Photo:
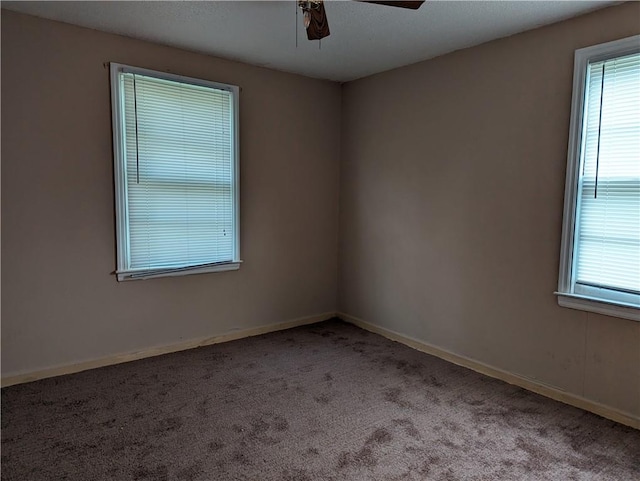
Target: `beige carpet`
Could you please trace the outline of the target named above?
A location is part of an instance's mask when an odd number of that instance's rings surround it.
[[[606,480],[625,481],[640,480],[640,432],[448,363],[338,321],[329,322],[3,389],[2,394],[2,480],[118,480],[298,480]]]

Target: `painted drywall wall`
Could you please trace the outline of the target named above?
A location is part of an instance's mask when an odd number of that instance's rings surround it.
[[[340,85],[232,62],[2,10],[2,377],[203,337],[335,311],[336,305],[340,90]],[[239,271],[118,283],[112,274],[115,269],[114,201],[109,72],[104,63],[112,61],[240,86],[241,220],[241,252],[244,263]],[[322,141],[311,145],[300,129],[311,121],[322,128]]]
[[[640,4],[629,3],[350,83],[343,88],[340,224],[339,310],[349,315],[636,416],[640,416],[640,323],[558,307],[554,294],[557,284],[574,55],[575,49],[640,33]]]

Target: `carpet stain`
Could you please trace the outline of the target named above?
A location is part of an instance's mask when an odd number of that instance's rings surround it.
[[[420,464],[418,471],[420,475],[425,476],[429,475],[436,467],[440,462],[440,458],[436,456],[430,456]]]
[[[329,404],[330,400],[331,399],[329,395],[325,393],[323,393],[318,396],[315,396],[314,399],[317,403],[322,404]]]
[[[286,470],[282,473],[281,480],[284,481],[313,481],[312,477],[306,470],[300,469],[295,469],[293,470]]]
[[[105,428],[110,428],[114,426],[116,424],[116,420],[113,418],[106,421],[99,423],[99,425]]]
[[[367,343],[363,341],[357,341],[353,343],[352,342],[351,346],[354,352],[362,353],[366,353],[367,351],[366,347]]]
[[[420,433],[413,422],[408,418],[402,419],[395,419],[391,421],[395,426],[399,426],[403,428],[405,434],[415,439],[420,439]]]
[[[244,429],[241,425],[237,424],[233,424],[231,427],[232,431],[236,433],[241,433],[245,430]]]
[[[375,466],[377,462],[373,454],[371,447],[366,446],[355,453],[343,452],[339,455],[338,462],[338,468],[343,470],[348,468],[359,467],[371,467]]]
[[[207,447],[210,452],[217,452],[221,450],[225,447],[225,443],[224,443],[220,441],[216,440],[208,443]]]
[[[167,465],[161,465],[159,466],[150,467],[146,466],[140,466],[133,471],[133,479],[137,481],[169,481],[169,471]]]
[[[586,431],[580,424],[575,424],[565,428],[562,432],[566,439],[568,439],[570,445],[574,451],[578,452],[586,449],[598,441],[599,434],[593,430]]]
[[[553,465],[553,463],[558,461],[558,458],[546,449],[530,439],[519,436],[516,439],[516,446],[528,455],[527,461],[523,462],[522,465],[526,472],[538,472],[548,470],[548,467]]]
[[[181,481],[196,481],[196,480],[202,472],[202,462],[197,462],[189,466],[180,470],[177,474],[177,479]]]
[[[282,417],[282,416],[277,415],[273,417],[273,426],[276,431],[281,432],[285,432],[289,430],[289,423],[286,418]]]
[[[289,422],[284,416],[268,413],[261,413],[251,420],[248,427],[246,428],[238,424],[231,425],[231,431],[241,437],[241,443],[247,444],[268,446],[278,444],[284,439],[283,436],[289,429]]]
[[[265,433],[269,430],[270,426],[263,419],[260,419],[252,421],[251,426],[251,430],[250,435],[254,437]]]
[[[381,445],[390,444],[393,440],[393,436],[388,430],[382,427],[378,427],[367,437],[362,448],[354,453],[346,451],[340,454],[338,460],[338,468],[342,470],[349,469],[367,467],[373,467],[377,465],[378,461],[378,457],[375,452]]]
[[[184,421],[179,417],[169,417],[171,418],[162,419],[159,424],[155,431],[157,435],[158,434],[175,431],[179,429],[184,425]]]
[[[208,397],[206,397],[199,401],[196,408],[197,412],[200,417],[206,417],[208,414],[208,406],[210,401]]]
[[[367,439],[365,445],[377,444],[381,444],[388,443],[392,441],[393,437],[390,432],[383,428],[377,428]]]
[[[251,465],[251,460],[248,454],[241,450],[237,450],[232,453],[231,459],[230,459],[232,463],[244,466],[248,466]]]
[[[402,408],[408,408],[406,409],[414,408],[412,404],[406,400],[402,399],[403,390],[400,388],[387,388],[383,393],[385,400],[394,404]]]
[[[445,383],[433,375],[429,375],[428,378],[427,384],[439,388],[445,387]]]
[[[450,420],[446,420],[441,424],[452,433],[456,433],[461,431],[461,426],[457,423],[454,421]]]

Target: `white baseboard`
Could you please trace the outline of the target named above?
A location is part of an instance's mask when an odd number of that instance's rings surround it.
[[[619,423],[635,428],[640,430],[640,418],[633,415],[579,396],[519,375],[502,370],[467,357],[462,356],[419,340],[369,323],[353,316],[340,312],[335,315],[341,319],[371,332],[381,335],[391,340],[399,342],[412,348],[491,377],[501,380],[547,397],[596,414]]]
[[[300,318],[284,322],[235,331],[217,336],[195,339],[179,343],[155,347],[137,351],[114,355],[98,359],[91,360],[20,374],[6,376],[1,378],[1,386],[4,387],[83,371],[170,353],[259,335],[323,321],[335,316],[334,311],[317,315]]]
[[[185,350],[259,335],[323,321],[337,316],[343,320],[359,327],[410,347],[450,362],[556,400],[593,413],[636,429],[640,429],[640,418],[633,415],[542,383],[494,367],[475,360],[446,350],[408,336],[380,327],[344,313],[329,312],[321,314],[248,329],[240,330],[217,336],[195,339],[180,343],[162,346],[71,364],[59,366],[47,369],[3,377],[0,384],[3,387],[79,372],[87,370]]]

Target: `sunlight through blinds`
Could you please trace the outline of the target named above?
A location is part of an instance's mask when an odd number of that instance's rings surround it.
[[[232,93],[224,90],[161,79],[130,73],[120,73],[121,88],[124,93],[126,188],[128,211],[129,249],[129,269],[175,268],[233,260],[233,123]]]
[[[583,126],[583,142],[578,200],[574,264],[577,293],[584,286],[608,289],[635,294],[640,292],[640,53],[589,64],[585,96],[585,114]]]

